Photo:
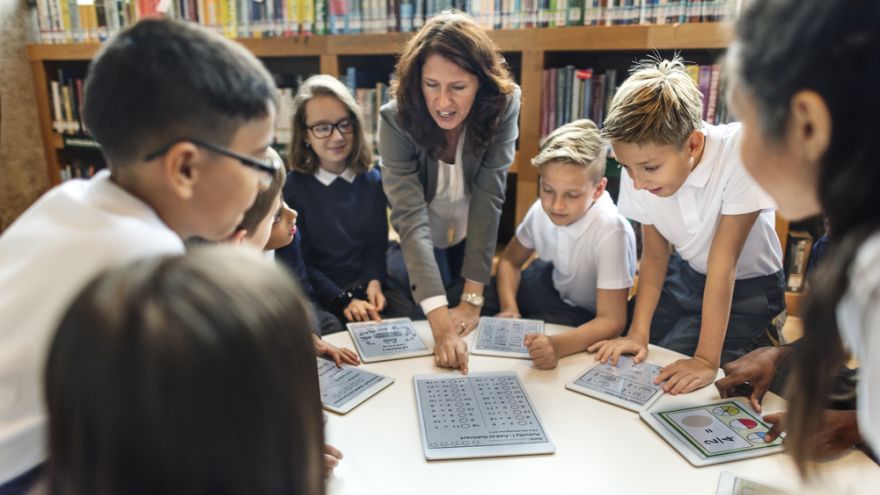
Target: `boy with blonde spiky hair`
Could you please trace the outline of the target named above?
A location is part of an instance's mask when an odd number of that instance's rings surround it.
[[[668,393],[685,393],[713,383],[719,366],[759,344],[768,322],[785,308],[780,244],[775,232],[774,203],[748,175],[740,160],[740,124],[713,126],[702,121],[702,96],[687,72],[680,56],[670,60],[649,60],[638,65],[616,93],[606,118],[603,135],[611,144],[618,160],[627,173],[621,175],[620,213],[642,224],[643,251],[640,266],[639,289],[632,321],[627,336],[593,345],[601,362],[610,358],[614,364],[622,353],[633,353],[637,362],[645,359],[649,342],[692,356],[665,367],[656,379]]]
[[[578,327],[572,331],[556,335],[528,334],[524,342],[536,368],[553,369],[561,357],[585,350],[593,343],[618,336],[625,328],[627,316],[627,293],[633,282],[636,253],[634,233],[627,220],[620,215],[605,188],[605,147],[596,125],[590,120],[578,120],[558,128],[549,136],[532,162],[540,174],[540,198],[533,204],[502,254],[497,269],[497,302],[492,291],[483,313],[516,318],[521,316]],[[523,271],[522,267],[535,252],[538,258]]]

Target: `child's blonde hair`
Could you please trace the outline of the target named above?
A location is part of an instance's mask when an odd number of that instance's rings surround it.
[[[365,133],[363,128],[364,122],[361,110],[354,97],[345,85],[337,79],[328,75],[316,75],[307,79],[300,87],[293,101],[293,130],[290,157],[290,169],[306,174],[313,174],[317,172],[320,165],[320,161],[314,150],[307,146],[306,138],[309,131],[307,127],[305,106],[311,99],[321,96],[329,96],[337,99],[345,106],[349,113],[349,117],[354,125],[352,149],[346,160],[346,165],[355,173],[367,172],[372,165],[372,156],[371,145],[366,140]]]
[[[687,74],[683,59],[677,55],[670,60],[650,59],[641,61],[632,68],[630,77],[619,87],[613,99],[605,121],[602,136],[611,143],[620,142],[641,144],[646,143],[682,146],[692,132],[702,127],[702,96],[692,78]]]
[[[267,152],[267,156],[274,161],[278,162],[278,166],[275,171],[271,184],[266,190],[259,192],[250,208],[246,211],[240,224],[236,229],[238,231],[243,230],[247,231],[247,237],[251,236],[259,225],[269,214],[275,201],[279,196],[284,185],[286,177],[286,170],[283,165],[283,161],[280,156],[273,148],[269,148]]]
[[[592,120],[582,119],[564,125],[553,131],[545,140],[539,152],[532,160],[532,164],[541,172],[547,164],[560,162],[589,169],[590,179],[597,183],[605,175],[606,149],[597,125]]]

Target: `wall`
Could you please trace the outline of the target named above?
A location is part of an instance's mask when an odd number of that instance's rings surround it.
[[[0,0],[0,230],[4,229],[48,188],[48,179],[39,126],[32,73],[26,52],[26,45],[32,41],[31,34],[32,26],[28,8],[25,0]]]

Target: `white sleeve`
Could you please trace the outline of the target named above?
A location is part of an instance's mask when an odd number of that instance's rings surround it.
[[[860,412],[865,413],[859,415],[859,425],[864,437],[875,452],[880,450],[880,422],[878,414],[880,410],[880,362],[875,359],[871,363],[860,363],[859,379],[865,382],[860,389],[861,393],[858,397]],[[874,299],[866,310],[864,334],[865,344],[865,356],[876,358],[880,353],[880,327],[880,299],[875,295]]]
[[[625,217],[646,225],[652,225],[654,222],[650,219],[644,206],[639,200],[639,192],[635,190],[633,182],[627,171],[623,170],[621,173],[620,189],[617,206],[619,213]]]
[[[739,144],[742,140],[738,138],[735,145],[727,150],[722,160],[729,160],[733,161],[730,175],[723,189],[721,215],[735,215],[776,208],[775,202],[757,183],[748,173],[740,160]]]
[[[596,248],[597,278],[597,289],[622,289],[632,287],[636,268],[636,254],[635,237],[631,228],[621,224],[606,234],[598,243]]]
[[[527,212],[523,220],[517,228],[516,233],[516,238],[523,247],[530,250],[535,250],[535,225],[537,218],[537,214],[542,213],[540,199],[537,199]]]
[[[858,401],[858,422],[861,435],[875,451],[880,451],[880,389],[880,362],[877,358],[880,354],[880,283],[880,271],[877,267],[880,262],[880,235],[876,234],[861,245],[854,261],[849,268],[849,285],[847,293],[838,304],[836,311],[837,321],[843,343],[859,360],[859,380],[857,388]]]

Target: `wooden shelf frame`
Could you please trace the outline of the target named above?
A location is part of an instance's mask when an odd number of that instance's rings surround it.
[[[511,171],[517,173],[516,222],[520,222],[537,196],[537,173],[530,165],[530,160],[539,149],[541,114],[541,76],[547,52],[601,52],[676,49],[725,49],[732,37],[727,23],[688,23],[666,25],[603,26],[585,26],[558,28],[536,28],[490,31],[489,35],[505,53],[521,53],[522,61],[520,79],[523,95],[520,119],[519,149]],[[254,38],[237,40],[258,57],[317,57],[321,73],[340,76],[340,56],[395,56],[413,33],[389,33],[383,34],[343,35],[284,38]],[[50,184],[60,183],[58,150],[64,146],[61,138],[53,132],[49,96],[49,74],[47,63],[91,60],[102,45],[92,44],[41,44],[27,46],[27,52],[34,76],[36,96]]]

